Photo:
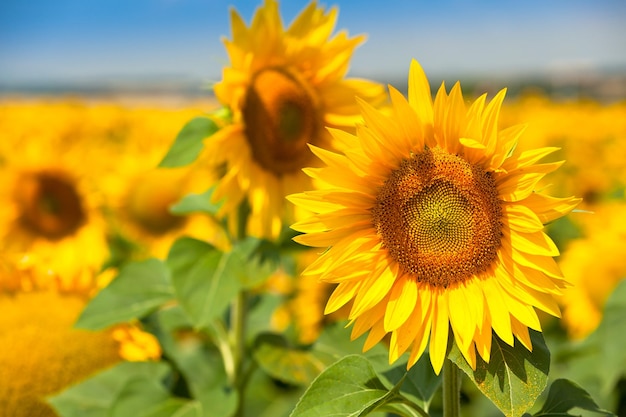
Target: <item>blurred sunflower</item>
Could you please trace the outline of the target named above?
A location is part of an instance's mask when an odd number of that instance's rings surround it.
[[[577,217],[581,222],[585,237],[568,242],[567,249],[559,260],[560,267],[575,286],[566,290],[560,300],[563,307],[563,324],[572,338],[579,339],[585,337],[597,327],[602,318],[602,312],[607,299],[620,281],[626,278],[626,265],[623,261],[626,257],[626,224],[623,219],[626,212],[626,204],[622,201],[602,204],[597,206],[593,214],[585,214]]]
[[[269,278],[265,284],[260,288],[260,292],[282,295],[286,299],[283,304],[279,305],[271,319],[272,330],[284,332],[289,326],[293,326],[298,343],[307,345],[315,342],[326,324],[346,319],[349,311],[347,306],[329,315],[324,315],[324,307],[336,285],[319,281],[316,276],[301,275],[304,270],[318,256],[315,250],[308,250],[294,254],[295,270],[287,273],[284,268],[279,270]]]
[[[102,112],[108,119],[101,123],[109,126],[110,133],[100,139],[99,145],[112,161],[106,175],[101,178],[101,191],[105,197],[107,218],[110,228],[115,255],[122,261],[128,258],[153,256],[164,258],[175,239],[183,234],[210,241],[220,247],[225,244],[226,238],[219,225],[210,217],[203,215],[175,216],[168,210],[186,194],[204,192],[214,181],[199,164],[175,169],[156,169],[157,165],[166,153],[177,133],[187,120],[201,113],[199,108],[190,107],[185,109],[161,108],[122,108],[116,113],[101,106],[94,111],[94,117]]]
[[[337,8],[326,11],[314,2],[304,9],[287,30],[283,29],[276,0],[267,0],[257,11],[249,28],[235,10],[231,11],[232,40],[224,40],[231,64],[223,70],[223,79],[213,87],[218,100],[232,111],[233,123],[223,128],[206,143],[205,154],[215,167],[226,167],[226,174],[221,178],[213,197],[214,201],[225,200],[220,215],[225,216],[234,213],[241,202],[247,199],[251,212],[246,231],[253,236],[275,238],[280,233],[284,219],[293,217],[293,208],[284,203],[284,195],[310,188],[310,181],[300,170],[315,163],[307,143],[328,147],[333,144],[324,126],[331,126],[343,129],[351,128],[360,116],[354,99],[355,94],[372,103],[384,101],[384,91],[380,85],[366,80],[345,78],[353,50],[364,40],[363,36],[349,38],[344,31],[331,38],[337,16]]]
[[[96,288],[79,285],[74,287],[68,286],[66,280],[58,280],[49,275],[39,276],[41,269],[31,262],[13,262],[4,258],[0,264],[0,366],[0,411],[13,417],[55,416],[54,410],[45,403],[45,397],[52,395],[98,371],[124,360],[147,360],[160,358],[160,348],[155,338],[133,325],[121,325],[114,328],[96,332],[74,329],[73,324]]]
[[[522,152],[514,148],[524,129],[521,125],[498,131],[498,117],[505,90],[499,92],[488,105],[484,94],[467,108],[458,82],[447,94],[444,84],[439,90],[433,103],[427,78],[417,62],[413,61],[410,69],[408,100],[390,85],[393,112],[389,117],[361,100],[360,106],[366,124],[357,126],[357,136],[335,129],[330,130],[335,139],[343,143],[345,154],[337,154],[312,145],[312,150],[327,166],[305,170],[318,184],[320,189],[288,197],[295,204],[312,208],[317,214],[291,227],[304,233],[294,240],[309,246],[328,248],[304,273],[338,285],[326,305],[326,313],[331,313],[352,301],[349,317],[353,325],[352,338],[370,331],[364,346],[367,350],[390,332],[390,363],[410,348],[409,367],[417,361],[429,343],[430,360],[436,372],[440,373],[446,354],[450,327],[457,345],[470,365],[476,367],[476,352],[489,363],[493,332],[507,344],[513,345],[515,337],[530,351],[532,346],[528,329],[541,330],[535,307],[558,317],[559,309],[554,297],[568,285],[553,259],[560,252],[543,230],[543,224],[567,213],[580,201],[575,198],[553,198],[536,191],[535,186],[544,175],[558,168],[562,163],[535,164],[555,148],[546,148]]]
[[[108,255],[106,236],[106,225],[100,213],[101,202],[97,182],[98,176],[103,173],[97,160],[92,160],[88,147],[67,140],[65,136],[51,134],[47,136],[14,136],[7,139],[13,146],[12,152],[7,152],[4,163],[0,170],[0,180],[4,186],[0,189],[0,199],[4,202],[0,207],[0,249],[17,257],[23,256],[36,259],[37,264],[66,281],[71,286],[81,285],[90,286],[95,275]]]

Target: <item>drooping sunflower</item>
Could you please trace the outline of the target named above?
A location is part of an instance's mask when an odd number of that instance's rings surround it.
[[[174,240],[182,235],[187,235],[212,242],[220,247],[224,247],[226,240],[225,234],[215,220],[205,215],[175,216],[170,211],[170,207],[176,203],[187,194],[204,192],[215,180],[206,174],[206,169],[199,164],[178,168],[156,168],[171,144],[172,139],[186,120],[201,113],[201,109],[192,107],[182,110],[164,108],[124,108],[125,131],[113,146],[115,163],[103,189],[106,199],[108,219],[115,238],[131,241],[136,247],[135,253],[140,257],[151,256],[165,258]]]
[[[205,153],[215,166],[226,167],[226,173],[218,184],[213,197],[215,201],[224,200],[220,215],[225,216],[235,212],[241,201],[248,200],[250,211],[247,233],[251,235],[272,238],[278,235],[285,220],[293,217],[293,207],[283,203],[285,195],[310,188],[310,181],[300,170],[316,162],[306,144],[330,147],[332,140],[323,126],[345,129],[352,128],[360,113],[354,100],[355,94],[372,103],[384,101],[384,90],[379,84],[365,80],[346,77],[351,56],[355,47],[364,40],[363,36],[349,38],[344,31],[331,37],[337,17],[337,8],[325,10],[312,1],[287,29],[283,29],[277,1],[267,0],[257,11],[249,28],[235,10],[231,11],[232,39],[224,41],[230,60],[230,66],[224,68],[222,80],[213,87],[217,100],[231,110],[233,122],[207,141]]]
[[[73,325],[91,295],[98,288],[81,285],[71,286],[68,281],[48,275],[41,267],[28,260],[17,260],[0,256],[0,370],[0,408],[3,414],[17,417],[46,416],[52,417],[57,415],[45,401],[46,397],[53,395],[97,372],[124,360],[139,361],[157,359],[160,355],[160,347],[153,335],[143,332],[135,325],[121,325],[99,331],[76,330]]]
[[[368,349],[390,333],[390,363],[409,349],[408,367],[413,366],[429,344],[430,360],[436,372],[440,372],[445,358],[450,328],[457,345],[470,365],[476,367],[476,352],[488,363],[494,334],[512,346],[515,338],[530,351],[532,345],[528,329],[541,330],[535,307],[555,316],[560,315],[554,297],[568,285],[553,258],[560,252],[543,230],[544,224],[569,212],[580,200],[573,198],[552,198],[534,189],[537,182],[562,163],[536,164],[540,159],[556,149],[546,148],[521,152],[514,148],[524,129],[522,125],[499,130],[498,117],[505,90],[500,91],[487,105],[485,94],[466,107],[459,82],[447,93],[443,84],[433,102],[428,81],[420,65],[414,60],[410,68],[408,99],[391,86],[392,113],[387,115],[360,100],[365,124],[357,126],[356,136],[334,129],[329,130],[335,139],[343,143],[346,152],[339,154],[312,145],[313,152],[325,163],[325,167],[305,169],[316,180],[319,189],[290,196],[291,202],[312,209],[316,214],[293,225],[294,229],[304,233],[295,239],[302,244],[327,249],[304,273],[337,285],[325,309],[330,313],[351,302],[349,317],[353,326],[352,338],[369,331],[364,348]]]

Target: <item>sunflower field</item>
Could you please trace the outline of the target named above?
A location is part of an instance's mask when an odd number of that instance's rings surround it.
[[[626,184],[626,100],[556,99],[535,89],[508,95],[505,88],[491,94],[453,82],[432,86],[418,59],[406,63],[407,89],[347,75],[353,52],[366,38],[335,31],[338,9],[311,3],[289,25],[283,26],[277,1],[264,0],[250,20],[231,10],[231,35],[223,40],[229,60],[208,98],[181,105],[106,101],[87,97],[3,98],[0,108],[0,417],[157,417],[508,416],[626,416]]]

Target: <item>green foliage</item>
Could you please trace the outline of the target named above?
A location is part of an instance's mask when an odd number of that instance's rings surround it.
[[[278,334],[265,333],[258,336],[255,342],[255,346],[253,351],[254,359],[267,374],[285,383],[296,385],[308,385],[329,365],[334,361],[333,357],[318,351],[307,349],[300,349],[293,347],[289,347],[286,339]]]
[[[191,329],[191,324],[188,318],[179,306],[175,306],[159,311],[157,320],[159,325],[159,340],[166,356],[171,359],[177,369],[182,375],[189,388],[192,397],[200,403],[203,417],[225,417],[233,415],[237,404],[237,393],[230,385],[224,367],[224,362],[216,346],[220,345],[220,341],[214,341],[213,345],[207,343],[206,336]]]
[[[436,375],[432,367],[429,356],[425,354],[407,371],[405,362],[383,373],[384,376],[395,385],[398,384],[404,377],[404,381],[400,388],[400,393],[427,411],[431,401],[441,385],[441,375]]]
[[[601,409],[584,389],[575,383],[565,379],[557,379],[551,384],[547,398],[542,408],[532,416],[536,417],[552,417],[573,416],[567,412],[574,408],[577,408],[598,413],[609,416],[613,415],[611,412]]]
[[[106,287],[99,292],[89,303],[80,316],[75,326],[79,328],[98,330],[119,323],[143,317],[174,297],[173,289],[170,281],[169,272],[163,263],[155,258],[144,261],[130,263],[122,267],[117,277]]]
[[[290,417],[311,417],[339,415],[349,417],[364,416],[378,407],[388,402],[393,394],[387,389],[377,375],[369,361],[360,355],[349,355],[329,367],[321,374],[316,379],[307,390],[296,406]]]
[[[546,386],[550,364],[550,354],[541,333],[530,330],[533,349],[531,353],[516,340],[514,346],[510,346],[493,334],[490,363],[486,363],[478,356],[475,371],[471,368],[455,345],[450,352],[449,358],[466,373],[475,384],[507,417],[520,416],[533,405]]]
[[[228,252],[222,252],[208,243],[185,237],[175,242],[168,255],[167,262],[172,274],[172,281],[178,301],[196,328],[207,328],[213,320],[221,316],[240,291],[257,285],[267,278],[272,268],[263,266],[254,254],[259,241],[255,239],[247,239],[238,243]]]
[[[150,399],[154,400],[158,397],[160,401],[165,399],[162,395],[161,388],[155,389],[153,384],[164,380],[171,370],[167,364],[159,362],[123,362],[112,368],[104,371],[87,380],[47,399],[51,406],[63,417],[107,417],[111,416],[110,412],[119,401],[127,404],[119,407],[132,407],[133,401],[143,402],[143,399],[132,399],[131,391],[139,395],[148,394]],[[146,415],[134,413],[126,415],[141,416]]]
[[[144,377],[130,379],[123,387],[111,407],[108,415],[112,417],[126,417],[130,416],[145,417],[202,417],[202,407],[198,402],[185,400],[178,398],[172,398],[166,388],[155,380]]]
[[[626,330],[626,281],[622,281],[617,287],[607,301],[604,308],[603,318],[597,329],[584,340],[559,355],[556,372],[558,376],[575,381],[589,391],[593,398],[606,407],[613,402],[612,397],[617,382],[626,375],[626,350],[624,346],[624,337]]]
[[[187,123],[178,134],[173,145],[160,163],[158,167],[170,168],[184,166],[190,164],[197,158],[203,147],[203,140],[218,131],[218,126],[214,121],[206,117],[196,117]]]

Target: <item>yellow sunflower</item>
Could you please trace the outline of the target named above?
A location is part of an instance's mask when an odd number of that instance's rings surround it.
[[[156,169],[159,163],[171,145],[171,141],[187,120],[202,113],[199,107],[190,107],[182,110],[168,107],[156,108],[116,106],[117,112],[113,113],[106,106],[95,106],[93,112],[94,123],[99,121],[102,130],[108,129],[115,131],[115,135],[101,138],[99,142],[102,151],[111,162],[107,174],[101,178],[101,190],[105,200],[110,228],[115,237],[121,237],[134,243],[136,251],[125,256],[136,255],[140,257],[153,256],[165,258],[174,240],[184,234],[209,241],[221,247],[226,244],[226,237],[215,220],[205,215],[175,216],[170,211],[170,207],[188,193],[200,193],[209,188],[213,181],[199,164],[173,169]]]
[[[4,162],[0,168],[0,200],[4,202],[0,207],[0,250],[21,257],[36,259],[37,265],[60,277],[71,285],[81,282],[85,286],[92,285],[91,281],[108,255],[106,236],[106,225],[100,211],[101,197],[98,188],[98,180],[104,171],[99,160],[93,158],[92,150],[86,144],[86,140],[76,141],[59,132],[50,132],[40,135],[29,132],[29,126],[10,127],[11,137],[3,137],[5,147],[3,151]]]
[[[36,277],[42,270],[31,262],[15,261],[3,257],[0,261],[0,379],[0,409],[3,415],[9,415],[13,417],[52,416],[56,415],[45,399],[105,368],[124,360],[143,361],[160,357],[160,348],[155,338],[133,325],[120,325],[110,329],[95,332],[73,328],[74,323],[86,304],[89,297],[97,288],[80,285],[72,287],[64,280],[58,280],[48,275]]]
[[[607,299],[619,283],[626,278],[626,265],[623,261],[626,257],[626,224],[623,219],[626,208],[626,202],[620,201],[597,205],[593,214],[585,214],[577,217],[581,220],[585,237],[569,241],[567,249],[559,260],[560,267],[575,286],[566,290],[560,300],[563,307],[563,323],[570,337],[577,339],[583,338],[596,329],[602,318],[602,312]]]
[[[257,11],[249,28],[234,9],[231,14],[232,40],[224,40],[231,64],[223,70],[223,79],[213,87],[218,100],[232,111],[233,122],[208,140],[204,151],[213,165],[227,169],[214,194],[214,200],[226,200],[219,215],[227,215],[235,212],[238,205],[247,198],[251,212],[247,233],[259,237],[277,237],[285,220],[293,217],[293,207],[283,203],[285,195],[310,188],[310,180],[300,171],[315,161],[307,146],[308,142],[325,148],[332,144],[324,125],[344,129],[352,127],[360,116],[354,99],[355,94],[374,104],[384,100],[384,90],[380,85],[366,80],[345,78],[353,50],[364,40],[363,36],[349,38],[344,31],[331,38],[337,16],[337,9],[324,10],[314,2],[304,9],[287,30],[283,28],[276,0],[267,0]]]
[[[553,198],[535,190],[535,184],[546,174],[558,168],[561,163],[535,164],[555,148],[548,148],[521,152],[514,149],[523,129],[522,125],[498,130],[498,117],[505,90],[501,91],[487,104],[485,94],[467,107],[458,82],[448,94],[443,84],[433,102],[428,81],[420,65],[414,60],[410,70],[408,100],[393,87],[389,86],[393,109],[389,116],[360,100],[364,124],[357,126],[356,136],[334,129],[330,130],[335,139],[345,145],[345,154],[337,154],[315,146],[310,147],[326,166],[304,170],[318,182],[319,189],[290,196],[291,202],[312,209],[316,214],[293,225],[294,229],[304,233],[295,239],[302,244],[327,249],[304,273],[337,285],[325,308],[328,314],[352,301],[349,317],[353,326],[352,337],[356,338],[370,330],[364,346],[367,350],[390,332],[390,363],[410,348],[409,367],[415,363],[429,344],[430,360],[438,374],[445,359],[450,328],[459,348],[470,365],[476,367],[476,352],[488,363],[493,332],[511,346],[516,338],[528,349],[533,349],[528,329],[541,330],[535,307],[558,317],[560,311],[553,297],[568,285],[553,259],[560,252],[543,230],[543,224],[567,213],[580,201],[575,198]]]

